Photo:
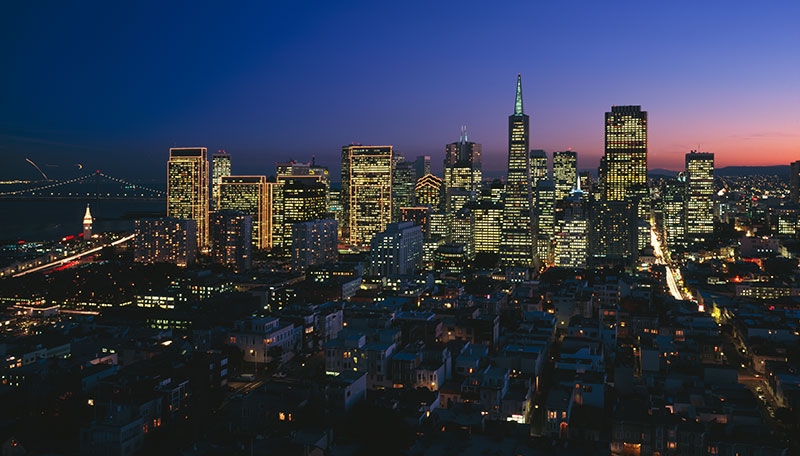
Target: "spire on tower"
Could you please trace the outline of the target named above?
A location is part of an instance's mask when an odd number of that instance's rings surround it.
[[[516,93],[515,104],[515,108],[514,115],[523,115],[523,100],[522,95],[521,78],[521,74],[518,74]]]
[[[87,202],[87,204],[86,210],[83,221],[85,225],[87,223],[91,224],[93,220],[90,210],[89,204]]]

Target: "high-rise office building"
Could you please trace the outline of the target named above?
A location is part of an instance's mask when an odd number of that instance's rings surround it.
[[[502,238],[500,251],[502,263],[507,266],[531,266],[534,254],[534,248],[532,236],[532,200],[531,173],[529,149],[529,117],[524,114],[521,81],[521,76],[518,74],[514,112],[509,118],[509,131],[508,144],[509,148],[507,181],[504,197],[504,211],[502,231]]]
[[[420,155],[422,156],[417,156],[414,162],[415,178],[418,180],[427,175],[431,174],[431,157],[426,155]]]
[[[210,213],[210,223],[211,255],[215,263],[221,264],[231,267],[238,272],[250,269],[252,260],[252,217],[236,210],[219,210]]]
[[[790,163],[790,197],[791,203],[796,204],[800,204],[800,160]]]
[[[686,177],[686,213],[685,217],[686,225],[686,237],[689,242],[697,242],[708,239],[714,232],[714,222],[713,218],[714,206],[714,153],[699,153],[695,150],[685,155]]]
[[[686,189],[685,177],[682,173],[678,177],[669,180],[665,182],[662,192],[662,230],[664,234],[667,247],[671,253],[686,247],[685,228],[686,230],[685,217]]]
[[[391,221],[392,213],[392,200],[391,196],[392,180],[392,146],[373,146],[351,145],[342,147],[342,193],[343,215],[342,238],[345,243],[361,247],[367,247],[374,235],[385,230]]]
[[[445,212],[452,215],[458,211],[468,202],[474,199],[480,190],[481,174],[481,161],[482,145],[469,141],[466,132],[466,127],[462,127],[461,135],[458,141],[447,145],[444,163]]]
[[[619,201],[632,200],[637,206],[638,217],[645,219],[649,218],[649,214],[645,213],[648,207],[647,203],[649,194],[647,183],[647,157],[648,147],[647,136],[648,128],[646,111],[642,111],[640,106],[613,106],[610,112],[605,113],[605,153],[601,160],[601,172],[602,199],[610,201]]]
[[[220,186],[220,210],[235,210],[251,217],[252,228],[251,232],[253,247],[257,249],[269,249],[273,247],[272,227],[273,223],[272,214],[272,201],[270,189],[265,176],[222,176]]]
[[[552,263],[552,244],[555,231],[555,186],[553,180],[540,180],[537,184],[535,191],[536,199],[535,216],[536,222],[536,229],[535,236],[537,257],[541,263],[548,264]]]
[[[281,193],[283,234],[283,248],[290,249],[294,238],[293,227],[297,223],[326,218],[327,209],[325,198],[326,192],[325,185],[321,182],[302,179],[292,179],[284,182],[280,189]]]
[[[578,173],[578,177],[579,187],[587,196],[592,194],[594,189],[594,182],[591,173],[588,171],[583,171]]]
[[[491,196],[491,192],[486,192],[488,196],[479,201],[471,203],[467,206],[471,211],[473,219],[472,228],[473,231],[472,236],[474,245],[473,254],[498,254],[501,238],[501,230],[503,210],[502,205],[499,201],[492,201]]]
[[[468,258],[474,258],[474,220],[472,210],[467,205],[460,209],[454,214],[450,214],[449,221],[449,242],[456,244],[463,244],[465,247],[465,252]]]
[[[209,181],[209,166],[206,147],[198,148],[171,148],[168,164],[167,195],[167,216],[179,219],[188,219],[195,220],[197,225],[197,240],[199,248],[205,248],[208,244]]]
[[[563,218],[559,223],[559,227],[555,235],[554,260],[555,266],[575,268],[586,268],[588,257],[588,218],[587,195],[579,189],[574,189],[564,201],[564,211]]]
[[[144,263],[171,263],[180,266],[187,266],[195,261],[198,249],[197,234],[197,221],[193,219],[180,219],[172,217],[163,217],[165,218],[140,219],[134,220],[134,231],[136,235],[133,243],[134,261]]]
[[[231,155],[226,153],[223,149],[218,151],[219,152],[212,155],[212,195],[210,208],[213,210],[219,210],[220,192],[221,177],[231,175]]]
[[[311,266],[337,261],[338,228],[336,220],[326,219],[324,220],[313,220],[294,224],[291,231],[293,237],[291,247],[292,268],[296,271],[304,271]]]
[[[442,206],[441,200],[442,192],[442,188],[443,180],[432,174],[427,174],[418,180],[415,187],[415,194],[417,205],[430,207],[435,211],[441,210]]]
[[[558,205],[567,198],[575,187],[577,180],[577,154],[573,151],[569,150],[567,151],[558,151],[553,153],[553,179],[555,186],[555,192],[556,204]]]
[[[371,240],[371,264],[373,273],[380,276],[385,277],[396,275],[408,275],[413,274],[416,267],[422,259],[423,237],[421,227],[411,222],[390,223],[385,230],[375,235]]]
[[[299,163],[292,160],[288,162],[276,163],[276,183],[282,183],[288,180],[299,180],[311,182],[319,182],[324,185],[326,194],[326,206],[330,206],[330,185],[331,185],[329,172],[327,167],[316,164],[314,156],[311,163]]]
[[[591,261],[598,265],[605,264],[629,266],[637,259],[638,249],[638,235],[637,212],[636,204],[631,201],[620,201],[598,200],[592,203],[590,207],[590,249]]]
[[[537,183],[541,180],[548,180],[548,160],[545,151],[540,149],[532,149],[530,152],[531,167],[532,189],[534,189]]]
[[[399,221],[401,216],[400,208],[405,207],[410,207],[415,205],[415,197],[416,173],[412,163],[403,160],[395,163],[392,181],[392,194],[393,221]]]

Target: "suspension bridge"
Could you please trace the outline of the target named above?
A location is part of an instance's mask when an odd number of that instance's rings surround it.
[[[52,181],[41,181],[24,184],[19,183],[0,185],[0,200],[69,200],[74,199],[117,200],[161,201],[166,199],[166,192],[110,176],[98,170],[94,173],[66,180]]]

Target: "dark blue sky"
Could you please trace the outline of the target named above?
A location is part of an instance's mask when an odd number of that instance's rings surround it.
[[[526,112],[531,115],[532,146],[552,151],[571,147],[579,153],[579,167],[595,167],[603,149],[602,115],[613,104],[641,104],[650,114],[650,167],[681,168],[684,152],[696,147],[716,153],[718,164],[780,164],[800,157],[800,2],[567,2],[426,2],[260,2],[244,7],[198,2],[165,6],[160,2],[8,2],[0,15],[0,153],[5,159],[0,178],[33,178],[37,172],[24,161],[29,156],[55,178],[78,174],[76,163],[123,177],[163,180],[168,147],[200,145],[233,153],[234,173],[273,173],[276,159],[310,160],[312,155],[337,172],[341,146],[348,143],[391,144],[408,156],[430,154],[440,169],[444,144],[457,139],[460,125],[467,124],[470,139],[484,144],[485,168],[497,170],[505,168],[507,116],[512,112],[516,73],[522,73]]]

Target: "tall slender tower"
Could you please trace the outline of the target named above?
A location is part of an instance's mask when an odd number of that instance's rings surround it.
[[[90,239],[92,235],[92,230],[93,218],[91,214],[89,204],[87,203],[86,211],[83,220],[83,236],[84,240]]]
[[[207,155],[207,149],[203,147],[196,147],[192,148],[171,148],[168,164],[167,209],[167,216],[182,219],[188,219],[195,220],[197,224],[197,239],[198,247],[204,248],[208,245],[209,179],[209,165]]]
[[[638,205],[647,194],[647,159],[648,143],[647,139],[648,125],[647,111],[641,111],[641,106],[613,106],[610,112],[605,113],[605,154],[601,160],[603,199],[610,201],[620,201],[631,200]]]
[[[575,187],[577,176],[577,154],[573,151],[570,150],[566,151],[558,151],[553,153],[553,178],[555,186],[555,195],[556,203],[559,204],[572,193],[571,192]]]
[[[214,210],[218,210],[220,201],[220,185],[222,181],[222,177],[231,175],[231,156],[223,150],[221,150],[212,155],[212,191],[211,208]]]
[[[504,206],[501,247],[501,262],[507,266],[518,266],[527,267],[532,264],[534,253],[534,246],[532,238],[532,202],[531,173],[529,149],[529,116],[524,114],[521,81],[521,75],[518,75],[516,92],[514,113],[509,118],[509,146],[507,183],[504,198]]]

